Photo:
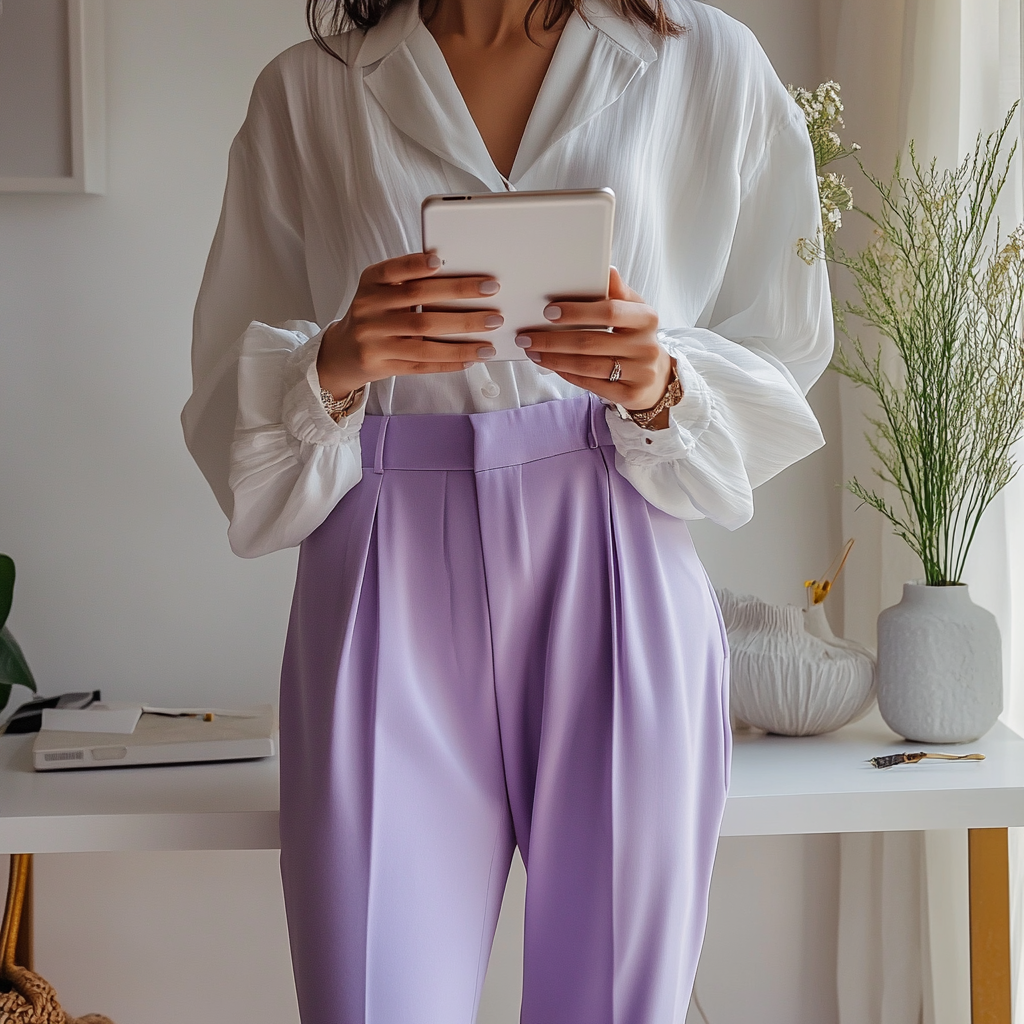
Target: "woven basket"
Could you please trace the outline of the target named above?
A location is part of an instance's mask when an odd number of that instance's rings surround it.
[[[25,905],[31,865],[31,854],[11,855],[10,876],[6,904],[0,935],[0,1024],[114,1024],[108,1018],[100,1015],[90,1015],[80,1018],[72,1018],[62,1009],[50,984],[26,967],[15,963],[16,949]]]

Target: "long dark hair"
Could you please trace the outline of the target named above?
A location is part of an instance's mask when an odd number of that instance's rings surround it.
[[[306,0],[306,20],[312,37],[319,47],[336,58],[342,59],[326,41],[326,37],[353,27],[366,31],[376,25],[398,0]],[[684,29],[667,15],[662,0],[612,0],[613,6],[623,18],[636,24],[645,26],[659,36],[665,37],[679,35]],[[584,18],[584,0],[533,0],[523,21],[528,35],[534,16],[543,9],[543,28],[550,31],[570,11],[575,10]],[[438,0],[430,0],[431,6],[436,7]]]

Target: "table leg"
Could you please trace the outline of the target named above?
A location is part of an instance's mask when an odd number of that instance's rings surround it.
[[[33,896],[34,886],[33,875],[34,859],[32,854],[23,855],[28,858],[27,880],[15,952],[15,962],[20,965],[30,970],[34,970],[34,929]]]
[[[10,964],[18,964],[31,969],[33,956],[32,943],[32,929],[31,872],[33,859],[31,854],[13,854],[10,858],[9,881],[7,889],[0,933],[0,976],[4,973]]]
[[[968,830],[970,905],[970,945],[972,1024],[1011,1024],[1011,981],[1008,832],[1005,827]]]

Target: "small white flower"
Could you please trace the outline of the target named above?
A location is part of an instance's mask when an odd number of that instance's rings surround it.
[[[861,148],[855,144],[845,151],[836,128],[845,127],[841,115],[844,109],[840,96],[840,85],[831,80],[818,85],[813,91],[790,85],[787,91],[804,114],[818,169]],[[809,264],[824,256],[825,245],[842,225],[842,212],[853,208],[852,192],[842,176],[834,173],[818,173],[817,177],[818,191],[822,226],[815,240],[800,238],[796,246],[798,256]]]

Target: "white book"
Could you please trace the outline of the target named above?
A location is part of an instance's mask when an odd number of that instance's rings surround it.
[[[41,726],[42,730],[87,733],[132,734],[142,714],[141,705],[94,703],[86,708],[77,709],[67,708],[43,708]]]

